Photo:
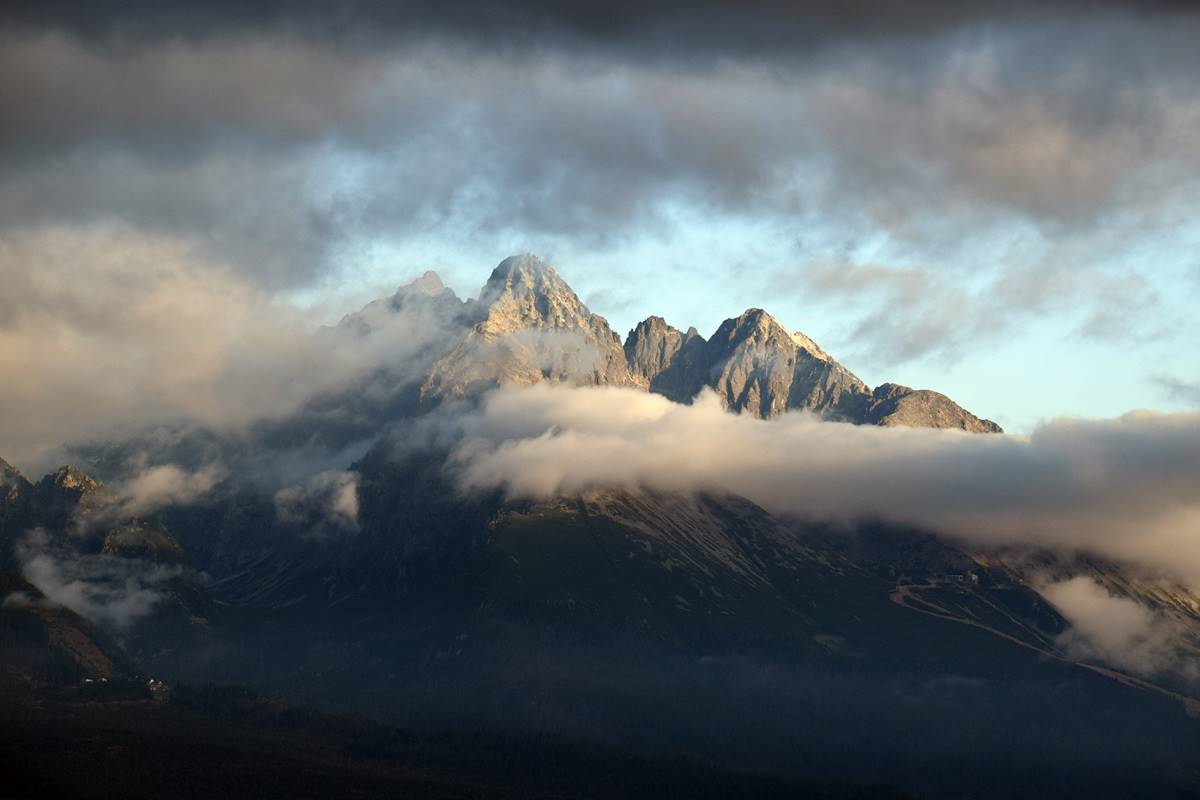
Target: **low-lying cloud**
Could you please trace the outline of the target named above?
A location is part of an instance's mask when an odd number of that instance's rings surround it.
[[[182,574],[182,566],[158,564],[140,559],[122,558],[102,554],[82,555],[53,546],[45,531],[35,529],[28,532],[17,545],[15,552],[24,578],[42,592],[46,602],[67,608],[92,621],[125,629],[138,620],[151,614],[163,599],[167,583]]]
[[[705,390],[692,405],[675,404],[659,396],[618,388],[572,388],[542,384],[523,390],[502,388],[487,398],[480,410],[457,417],[444,428],[464,437],[452,461],[465,490],[502,487],[513,497],[546,497],[604,487],[645,487],[669,491],[715,491],[739,494],[778,514],[832,520],[878,519],[924,527],[982,547],[1020,544],[1089,552],[1145,564],[1200,588],[1200,414],[1133,413],[1111,420],[1057,420],[1039,426],[1030,436],[965,434],[957,431],[861,426],[825,422],[807,413],[793,412],[769,421],[726,412],[716,395]]]
[[[280,489],[274,496],[276,519],[285,528],[297,531],[303,539],[327,540],[358,532],[359,526],[358,473],[349,471],[330,471],[316,475],[303,485]]]
[[[1192,678],[1200,677],[1200,665],[1187,659],[1180,650],[1180,626],[1163,614],[1154,612],[1132,599],[1115,595],[1088,577],[1081,576],[1044,586],[1039,590],[1073,626],[1059,637],[1059,643],[1070,656],[1082,660],[1099,660],[1140,674],[1151,675],[1171,671]]]

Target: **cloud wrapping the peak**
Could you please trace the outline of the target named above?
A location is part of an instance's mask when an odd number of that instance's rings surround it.
[[[462,486],[469,490],[502,487],[513,497],[546,497],[606,487],[646,487],[668,491],[723,491],[742,495],[773,512],[817,519],[848,520],[876,519],[921,526],[979,546],[1029,545],[1089,551],[1146,564],[1200,588],[1200,414],[1131,414],[1112,420],[1059,420],[1041,425],[1031,436],[977,435],[945,430],[876,427],[824,422],[807,413],[793,412],[769,421],[726,412],[715,394],[705,390],[690,407],[632,389],[538,386],[498,390],[477,411],[455,419],[451,426],[465,436],[453,462]]]
[[[58,228],[0,239],[0,374],[13,377],[0,385],[0,446],[5,458],[35,471],[52,468],[62,446],[131,436],[152,427],[186,422],[237,431],[257,421],[277,419],[293,412],[314,395],[340,390],[384,367],[399,375],[412,370],[430,344],[453,335],[455,321],[427,311],[378,315],[363,335],[315,334],[315,321],[272,298],[234,271],[204,259],[173,239],[148,238],[122,226],[100,226],[86,229]]]

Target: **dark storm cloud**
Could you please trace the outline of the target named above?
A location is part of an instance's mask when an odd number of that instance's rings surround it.
[[[353,239],[436,230],[562,235],[584,242],[661,228],[668,208],[682,204],[710,213],[826,221],[926,244],[960,239],[967,226],[985,227],[1016,215],[1060,233],[1134,206],[1147,216],[1187,188],[1196,163],[1198,103],[1194,22],[1102,18],[1077,26],[1056,18],[1036,29],[970,30],[929,37],[879,40],[866,49],[849,44],[797,61],[785,52],[731,60],[643,61],[593,49],[577,53],[547,45],[502,51],[434,38],[386,48],[311,40],[274,30],[197,40],[159,39],[118,42],[59,33],[12,33],[0,49],[0,208],[5,228],[112,220],[181,237],[273,286],[306,283],[328,266],[330,252]]]
[[[839,3],[791,2],[762,0],[734,3],[723,0],[673,0],[651,3],[621,0],[574,2],[567,0],[486,0],[459,4],[422,0],[357,0],[335,4],[313,0],[267,0],[263,2],[154,2],[147,0],[72,2],[61,0],[13,0],[0,11],[0,20],[15,25],[64,29],[89,35],[178,36],[192,37],[233,32],[285,29],[299,34],[329,36],[409,37],[434,32],[490,41],[500,46],[516,34],[519,42],[550,35],[605,42],[642,37],[684,50],[704,45],[719,51],[771,45],[784,48],[845,37],[936,32],[976,22],[1118,9],[1144,15],[1188,11],[1192,5],[1181,0],[1061,0],[1052,7],[1032,0],[1017,0],[964,3],[953,0],[848,0]]]

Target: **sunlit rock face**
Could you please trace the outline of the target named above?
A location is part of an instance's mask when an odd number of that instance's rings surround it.
[[[792,409],[810,410],[834,419],[857,420],[870,390],[864,383],[821,350],[806,337],[793,335],[761,309],[750,309],[737,318],[726,320],[709,341],[706,353],[709,368],[708,384],[714,388],[730,409],[768,418]]]
[[[885,383],[874,389],[864,422],[888,427],[901,426],[960,429],[971,433],[1002,433],[1001,426],[990,420],[982,419],[967,411],[942,394],[928,390],[917,390],[891,383]]]
[[[553,268],[532,254],[507,258],[492,272],[477,301],[477,323],[448,354],[435,363],[420,391],[423,402],[430,403],[472,395],[501,384],[528,385],[544,380],[575,385],[632,385],[621,341],[604,318],[591,312]]]
[[[927,390],[914,390],[893,383],[883,384],[874,391],[801,332],[789,332],[762,309],[750,309],[738,317],[726,320],[707,342],[693,327],[685,334],[656,316],[649,317],[630,332],[624,347],[633,384],[678,402],[689,402],[703,386],[713,388],[729,410],[770,418],[790,410],[809,410],[831,420],[877,425],[955,428],[973,432],[1000,432],[1000,426],[969,413],[943,395]]]

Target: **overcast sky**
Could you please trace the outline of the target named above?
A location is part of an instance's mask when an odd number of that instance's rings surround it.
[[[199,338],[236,344],[261,314],[314,328],[433,267],[461,294],[474,294],[494,264],[513,252],[538,251],[621,333],[652,312],[709,335],[723,319],[755,305],[811,336],[871,385],[887,380],[939,389],[978,414],[1019,432],[1057,415],[1113,416],[1134,408],[1200,408],[1200,16],[1184,3],[1062,3],[1050,14],[1032,3],[848,2],[829,10],[797,10],[792,3],[611,3],[496,2],[468,7],[443,3],[267,3],[247,12],[241,3],[6,3],[0,19],[0,362],[8,391],[0,411],[13,414],[16,381],[28,408],[53,371],[95,370],[88,384],[125,381],[122,364],[203,377],[215,355]],[[185,380],[173,382],[185,408],[197,391]]]

